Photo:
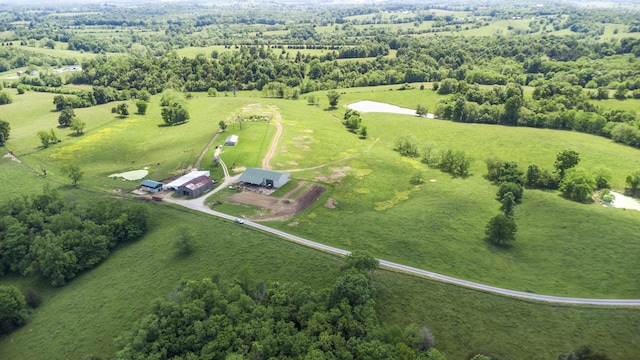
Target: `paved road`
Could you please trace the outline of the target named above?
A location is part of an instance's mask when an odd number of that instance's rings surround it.
[[[489,293],[523,299],[554,303],[581,305],[620,306],[640,306],[640,299],[600,299],[578,298],[542,295],[505,289],[482,284],[452,277],[384,260],[379,260],[382,267],[429,278],[448,283]],[[166,197],[165,201],[173,203],[198,211],[229,220],[234,221],[236,217],[212,210],[205,203],[205,199],[210,195],[236,182],[239,176],[230,177],[225,164],[220,159],[220,163],[224,170],[225,176],[224,182],[207,195],[197,199],[185,200]],[[296,243],[323,251],[341,255],[349,255],[349,251],[322,244],[253,222],[245,220],[244,225],[264,231]]]

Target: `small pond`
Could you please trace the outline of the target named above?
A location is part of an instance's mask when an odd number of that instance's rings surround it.
[[[129,180],[131,181],[138,180],[142,179],[148,175],[149,171],[148,169],[141,169],[143,170],[138,170],[130,171],[122,173],[109,175],[109,177],[114,178],[121,178],[125,180]]]
[[[611,194],[615,196],[615,200],[611,204],[604,203],[604,205],[609,206],[640,211],[640,203],[637,199],[612,191]]]
[[[373,112],[390,113],[399,114],[412,115],[416,116],[416,110],[414,109],[403,108],[393,105],[379,102],[371,101],[361,101],[347,105],[348,108],[354,110],[364,113]],[[429,113],[426,117],[429,118],[434,118],[434,115]]]

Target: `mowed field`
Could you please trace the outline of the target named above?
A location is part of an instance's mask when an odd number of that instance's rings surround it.
[[[109,174],[149,166],[156,181],[177,175],[193,162],[217,131],[220,119],[231,124],[215,144],[222,142],[226,134],[237,133],[241,139],[237,148],[225,147],[221,156],[229,166],[253,166],[269,145],[275,127],[265,122],[246,123],[241,130],[234,120],[243,113],[278,111],[282,116],[283,134],[271,164],[277,169],[291,170],[296,180],[310,180],[328,187],[326,195],[337,199],[337,209],[326,208],[319,202],[293,221],[269,223],[275,227],[349,250],[364,249],[381,258],[493,285],[537,293],[606,298],[639,298],[636,231],[640,213],[569,202],[554,192],[527,191],[522,204],[516,207],[518,238],[510,249],[496,249],[482,240],[485,223],[497,212],[496,187],[484,179],[484,160],[491,155],[518,162],[524,168],[531,163],[551,168],[557,152],[568,147],[577,150],[583,159],[579,166],[588,169],[603,165],[612,171],[614,188],[622,190],[626,174],[640,168],[639,151],[600,137],[563,131],[464,124],[392,114],[362,114],[370,135],[365,141],[346,131],[340,121],[347,103],[372,99],[411,108],[420,103],[433,110],[439,98],[433,91],[399,91],[394,87],[349,89],[343,93],[337,110],[328,110],[325,94],[320,92],[321,106],[308,106],[303,98],[298,101],[258,98],[255,91],[214,98],[199,94],[187,102],[192,121],[176,127],[161,127],[159,97],[153,98],[147,114],[120,119],[109,112],[114,103],[75,111],[88,123],[85,136],[73,137],[68,129],[58,129],[51,94],[14,95],[14,104],[3,106],[3,117],[11,122],[12,133],[8,146],[24,163],[0,158],[0,180],[19,189],[15,195],[49,184],[78,199],[112,195],[113,189],[134,189],[139,183],[108,179]],[[59,289],[51,289],[46,283],[5,276],[1,282],[39,289],[46,301],[26,326],[0,341],[0,358],[73,358],[90,354],[110,358],[116,346],[112,340],[148,309],[153,298],[170,293],[180,280],[214,276],[251,281],[295,281],[318,287],[330,286],[339,266],[339,259],[222,221],[162,204],[152,204],[151,232],[137,243],[122,246],[98,267]],[[380,320],[387,325],[426,324],[436,335],[436,346],[452,359],[463,358],[468,352],[482,348],[498,354],[520,359],[553,358],[587,343],[615,358],[634,358],[640,354],[640,346],[633,335],[639,332],[638,310],[555,306],[511,300],[382,270],[374,276],[379,289]],[[475,159],[470,178],[454,178],[413,160],[400,157],[393,149],[396,136],[411,132],[424,144],[465,151]],[[182,226],[193,228],[198,236],[198,249],[189,259],[177,256],[173,244]],[[79,164],[86,174],[75,190],[57,170],[71,161]],[[54,128],[63,141],[46,149],[38,148],[37,130]],[[430,182],[415,188],[408,180],[419,169]],[[35,175],[41,164],[49,170],[46,179]]]

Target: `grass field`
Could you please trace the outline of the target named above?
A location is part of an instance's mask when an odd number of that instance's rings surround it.
[[[87,52],[83,52],[71,50],[68,50],[65,43],[58,42],[56,44],[56,48],[53,49],[41,47],[32,47],[24,45],[21,46],[14,43],[14,47],[17,48],[28,51],[38,54],[44,54],[57,57],[64,58],[76,58],[80,64],[83,59],[90,59],[95,58],[98,54]]]
[[[2,278],[2,283],[35,288],[46,299],[26,325],[9,336],[0,339],[0,359],[57,359],[82,358],[90,354],[103,358],[112,358],[116,346],[113,340],[150,309],[152,299],[170,294],[181,280],[220,276],[223,280],[253,283],[260,281],[295,282],[321,288],[330,287],[338,272],[339,258],[299,246],[229,222],[161,204],[151,204],[151,231],[138,242],[121,246],[95,269],[80,275],[63,288],[52,288],[44,282],[12,276]],[[482,348],[501,356],[522,359],[550,359],[585,344],[606,352],[614,359],[630,359],[640,354],[640,346],[633,336],[640,331],[640,313],[635,309],[614,309],[583,307],[552,306],[509,299],[387,271],[380,271],[373,275],[378,292],[377,304],[381,323],[386,326],[427,325],[435,335],[437,348],[443,351],[449,359],[462,359],[468,352]],[[188,256],[179,255],[173,243],[183,227],[192,228],[199,240],[195,252]]]
[[[471,280],[523,291],[582,297],[627,298],[640,297],[640,285],[634,280],[640,270],[633,257],[640,245],[634,234],[640,213],[569,202],[552,192],[527,191],[523,204],[517,207],[518,239],[511,250],[497,250],[483,241],[485,224],[498,210],[499,204],[495,199],[496,187],[484,179],[486,157],[495,156],[518,162],[523,169],[533,163],[551,169],[556,153],[565,148],[575,149],[582,156],[580,167],[590,170],[603,166],[611,171],[613,188],[623,190],[626,174],[640,168],[638,150],[615,143],[605,138],[572,132],[539,129],[465,124],[388,114],[363,114],[363,122],[369,128],[370,139],[362,140],[345,130],[341,122],[344,108],[328,111],[324,93],[320,93],[321,106],[308,106],[305,101],[257,98],[255,92],[240,92],[238,97],[222,96],[214,98],[199,94],[187,102],[192,118],[187,124],[162,128],[157,97],[152,100],[147,115],[133,115],[123,120],[110,113],[111,104],[76,111],[88,124],[85,136],[71,137],[66,129],[56,129],[63,141],[46,149],[40,149],[35,134],[39,129],[50,129],[57,123],[57,113],[53,112],[52,95],[31,93],[15,97],[15,103],[4,106],[13,130],[7,147],[34,169],[45,166],[51,179],[61,183],[69,183],[57,170],[69,162],[77,162],[86,173],[80,187],[111,193],[116,190],[128,191],[138,186],[138,181],[112,180],[107,175],[148,167],[152,170],[150,179],[163,180],[179,175],[194,162],[218,129],[218,122],[225,119],[230,125],[214,144],[221,144],[228,133],[240,135],[240,146],[223,149],[222,158],[229,167],[257,167],[266,151],[276,128],[263,122],[244,123],[242,131],[234,121],[239,114],[270,114],[274,105],[282,116],[283,134],[271,164],[277,169],[294,171],[293,179],[324,182],[328,188],[327,194],[339,202],[338,209],[327,209],[319,202],[295,220],[299,224],[293,228],[284,222],[271,225],[329,244],[348,249],[366,249],[378,257]],[[452,178],[415,160],[400,157],[393,149],[395,137],[411,132],[424,144],[466,151],[475,159],[469,179]],[[343,90],[340,105],[361,100],[382,101],[413,109],[419,103],[433,110],[441,97],[429,90],[397,90],[398,85],[376,88],[358,88]],[[213,146],[205,156],[202,168],[213,170],[213,178],[222,178],[221,170],[212,166]],[[409,184],[409,177],[420,170],[426,179],[435,181],[416,187]],[[567,259],[571,259],[572,269],[566,270]]]
[[[640,289],[632,278],[640,271],[632,255],[640,246],[634,235],[634,227],[640,217],[639,213],[568,202],[554,193],[530,191],[515,212],[520,227],[519,238],[512,250],[500,251],[482,241],[485,223],[498,211],[499,204],[494,200],[496,188],[482,177],[485,173],[484,159],[493,156],[516,161],[524,168],[532,163],[551,169],[557,151],[571,147],[582,155],[581,167],[591,170],[603,165],[612,171],[614,189],[623,189],[626,174],[640,167],[636,149],[616,144],[604,138],[572,132],[462,124],[387,114],[366,114],[363,119],[372,138],[365,141],[359,140],[344,130],[339,122],[342,110],[337,111],[332,121],[327,121],[326,110],[309,109],[297,122],[314,130],[312,142],[302,156],[290,151],[280,153],[275,161],[284,164],[296,160],[303,169],[314,163],[331,165],[294,175],[307,180],[329,175],[338,169],[350,168],[349,175],[336,184],[331,196],[339,202],[338,209],[327,209],[320,205],[296,220],[297,227],[288,226],[288,222],[274,225],[339,247],[365,249],[382,258],[402,262],[477,281],[494,283],[517,290],[564,295],[607,297],[639,297]],[[463,150],[473,155],[472,176],[466,179],[456,179],[414,161],[401,158],[392,149],[396,135],[411,132],[424,144],[431,143],[439,147]],[[369,93],[364,89],[354,89],[342,95],[341,102],[346,103],[361,99],[385,101],[411,108],[416,99],[430,107],[436,101],[433,92],[416,90],[375,92]],[[425,178],[438,181],[415,188],[409,184],[409,178],[416,169],[424,173]],[[604,257],[594,265],[586,254],[599,253]],[[566,256],[571,258],[576,271],[565,271]],[[572,225],[578,219],[589,219],[588,225],[578,228]],[[328,144],[337,144],[346,151],[337,152]],[[285,138],[282,145],[289,149],[292,141]],[[299,137],[299,132],[292,131],[288,138]],[[341,132],[351,138],[336,138]]]
[[[534,163],[550,168],[558,151],[567,148],[577,149],[583,159],[580,166],[590,170],[603,164],[612,171],[614,188],[622,189],[627,172],[640,168],[639,150],[613,143],[608,139],[574,132],[464,124],[392,114],[362,114],[371,137],[363,141],[345,130],[340,121],[346,104],[361,100],[382,101],[413,109],[419,103],[432,110],[440,98],[433,90],[397,90],[399,86],[342,89],[339,109],[328,111],[326,97],[320,92],[320,106],[308,106],[305,101],[258,98],[255,92],[238,92],[238,97],[197,95],[187,102],[192,121],[178,127],[160,127],[159,98],[153,97],[147,114],[118,118],[109,112],[113,104],[75,110],[88,124],[85,136],[72,138],[64,128],[56,130],[64,141],[42,151],[34,132],[57,125],[57,113],[53,112],[52,94],[30,93],[14,97],[14,103],[3,107],[3,114],[11,119],[12,133],[7,146],[25,162],[21,164],[0,157],[0,180],[12,188],[40,189],[47,183],[80,200],[90,196],[111,196],[113,188],[132,189],[139,183],[108,179],[107,175],[152,164],[151,179],[169,178],[194,161],[225,119],[230,125],[214,144],[221,144],[228,133],[240,135],[238,147],[226,147],[221,155],[228,165],[255,166],[268,146],[275,127],[262,122],[244,123],[242,131],[234,121],[239,114],[269,114],[275,106],[282,116],[283,134],[271,164],[277,169],[294,170],[294,180],[324,181],[329,196],[338,201],[337,209],[324,208],[322,200],[295,219],[297,226],[289,226],[290,221],[268,224],[342,249],[364,249],[381,258],[484,283],[530,292],[572,296],[639,298],[640,289],[636,280],[640,268],[634,256],[640,249],[636,234],[640,213],[569,202],[553,192],[527,190],[523,203],[516,208],[518,239],[511,249],[501,250],[482,241],[484,225],[498,210],[495,186],[483,179],[485,158],[494,155],[526,165]],[[296,281],[315,286],[328,286],[337,272],[338,259],[224,222],[155,203],[152,208],[152,231],[142,241],[123,246],[95,270],[83,274],[62,289],[52,289],[43,282],[7,276],[1,282],[37,288],[47,300],[26,326],[0,341],[0,358],[51,358],[52,354],[63,354],[65,358],[80,358],[90,353],[109,358],[115,349],[112,339],[149,308],[151,299],[171,292],[181,278],[198,278],[221,274],[225,279],[242,278],[272,281]],[[640,353],[640,346],[630,334],[638,334],[638,312],[634,309],[607,309],[542,305],[502,298],[394,273],[381,272],[376,275],[381,321],[387,325],[426,324],[435,333],[438,347],[454,360],[479,347],[515,359],[551,358],[587,343],[615,358],[632,358]],[[475,159],[469,179],[453,178],[411,159],[402,158],[392,150],[396,135],[411,132],[423,142],[466,151]],[[181,232],[178,223],[194,228],[199,239],[198,251],[190,258],[177,258],[172,240]],[[86,173],[77,190],[56,170],[69,161],[77,161]],[[417,169],[434,181],[415,188],[407,180]],[[221,205],[215,209],[237,214],[256,210]],[[35,175],[41,164],[50,170],[46,179]],[[607,100],[603,106],[634,103]],[[211,166],[212,148],[202,163]],[[221,176],[220,169],[212,167],[215,176]]]

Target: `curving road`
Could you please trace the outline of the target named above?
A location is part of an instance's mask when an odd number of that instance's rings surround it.
[[[619,306],[640,306],[640,299],[595,299],[566,297],[535,294],[505,289],[456,278],[416,268],[400,264],[378,259],[381,267],[387,268],[444,282],[493,294],[507,296],[515,298],[553,303],[580,305]],[[224,171],[225,179],[216,189],[204,196],[191,200],[184,200],[167,197],[163,200],[191,209],[229,220],[234,221],[237,217],[212,210],[205,203],[206,197],[236,182],[239,176],[230,177],[226,166],[220,158],[220,163]],[[349,251],[322,244],[250,221],[245,220],[244,225],[275,235],[292,242],[323,251],[345,256],[351,253]]]
[[[566,297],[543,295],[510,290],[477,283],[440,274],[404,265],[383,260],[379,260],[382,267],[429,278],[444,282],[490,293],[523,299],[534,300],[552,303],[557,303],[583,305],[618,306],[640,306],[640,299],[595,299]],[[351,253],[349,251],[322,244],[253,222],[245,220],[244,226],[249,226],[299,244],[319,250],[345,256]],[[222,218],[233,221],[236,217],[212,210],[204,204],[204,197],[201,199],[187,200],[183,200],[171,198],[165,198],[166,201],[180,205],[190,209],[213,215]]]

